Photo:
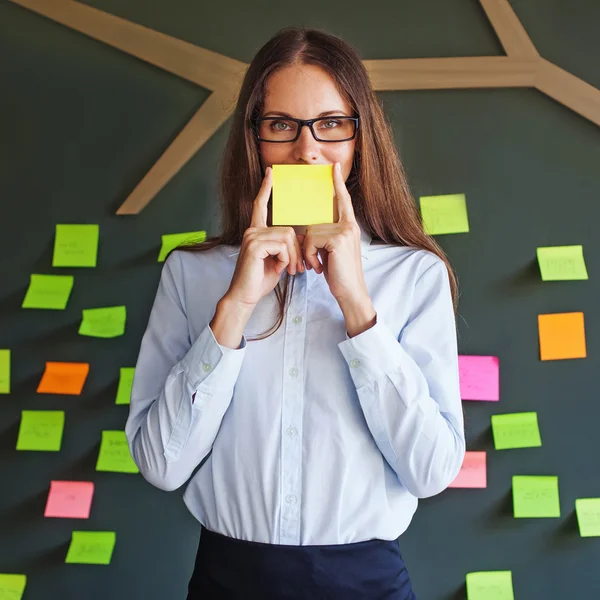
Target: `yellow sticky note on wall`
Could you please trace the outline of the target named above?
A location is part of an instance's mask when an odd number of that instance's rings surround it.
[[[333,223],[337,216],[334,203],[333,165],[273,165],[272,218],[272,225],[284,225],[288,226]]]
[[[423,221],[423,225],[425,230],[428,235],[433,235],[463,233],[469,232],[469,224],[465,194],[448,194],[450,195],[428,196],[424,196],[420,197],[420,205]]]
[[[541,276],[543,281],[565,280],[588,280],[588,275],[583,255],[583,247],[580,245],[569,246],[537,247],[537,255]]]

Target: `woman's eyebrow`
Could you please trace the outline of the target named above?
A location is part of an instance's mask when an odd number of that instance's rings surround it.
[[[340,109],[335,109],[337,110],[332,110],[320,113],[317,117],[318,118],[330,115],[334,115],[345,116],[345,111]],[[281,111],[269,111],[262,116],[272,115],[276,114],[284,117],[293,118],[291,114]]]

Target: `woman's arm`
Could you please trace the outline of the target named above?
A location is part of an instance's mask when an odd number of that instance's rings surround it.
[[[242,333],[240,349],[232,349],[219,344],[209,323],[193,343],[190,339],[185,304],[178,291],[182,288],[183,270],[180,252],[173,252],[165,262],[147,327],[140,346],[132,390],[129,416],[125,428],[132,457],[144,478],[160,489],[171,491],[181,486],[210,451],[224,415],[230,403],[245,353],[246,340]],[[223,323],[223,312],[213,317],[213,323]],[[198,302],[202,301],[203,293],[198,290]]]
[[[406,488],[415,496],[421,498],[432,496],[441,492],[453,481],[461,467],[465,451],[464,424],[460,394],[456,327],[447,269],[443,261],[436,258],[435,262],[426,268],[415,285],[413,310],[398,340],[378,315],[376,324],[362,333],[338,344],[347,362],[368,426],[381,452]]]

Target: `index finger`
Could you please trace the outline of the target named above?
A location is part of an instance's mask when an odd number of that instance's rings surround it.
[[[251,227],[267,227],[267,222],[268,210],[267,206],[271,191],[272,185],[272,168],[268,166],[260,189],[255,199],[254,204],[251,221]]]

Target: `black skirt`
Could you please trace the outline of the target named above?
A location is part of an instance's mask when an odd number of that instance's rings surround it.
[[[339,600],[415,600],[407,570],[396,541],[372,540],[348,544],[295,546],[259,543],[230,538],[202,528],[195,566],[188,588],[187,600],[278,600],[282,599]]]

